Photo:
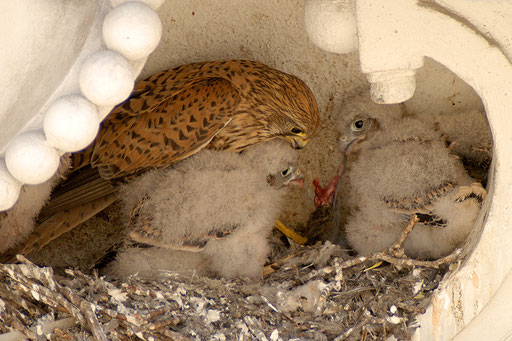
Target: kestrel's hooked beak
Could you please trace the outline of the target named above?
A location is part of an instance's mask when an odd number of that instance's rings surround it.
[[[301,149],[305,147],[308,143],[310,139],[303,136],[293,135],[294,136],[288,135],[290,136],[286,136],[286,137],[290,142],[293,148],[296,149]]]

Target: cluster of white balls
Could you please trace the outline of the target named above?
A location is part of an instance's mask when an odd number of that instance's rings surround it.
[[[147,57],[158,45],[162,32],[162,26],[159,18],[154,9],[158,8],[165,0],[143,0],[137,1],[111,0],[112,8],[104,18],[102,32],[104,42],[107,48],[96,52],[87,58],[80,70],[79,83],[81,94],[63,96],[55,100],[49,107],[44,116],[43,130],[26,132],[19,135],[10,142],[5,154],[5,162],[0,160],[0,210],[6,210],[13,206],[17,200],[22,184],[38,184],[47,181],[56,171],[59,165],[61,153],[75,152],[85,148],[93,141],[97,134],[100,122],[98,107],[117,105],[128,98],[133,89],[135,76],[129,61],[136,61]]]

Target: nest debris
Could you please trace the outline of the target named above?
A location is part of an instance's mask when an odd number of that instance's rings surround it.
[[[85,340],[89,339],[106,340],[234,340],[382,340],[392,335],[401,340],[410,339],[415,328],[415,316],[425,311],[433,291],[460,256],[461,250],[456,250],[450,255],[437,261],[419,261],[406,258],[401,245],[416,223],[412,219],[391,249],[361,257],[351,257],[338,246],[328,242],[311,246],[292,245],[287,256],[274,259],[266,268],[265,279],[259,283],[241,279],[231,280],[181,275],[165,272],[159,281],[149,281],[133,276],[126,281],[109,280],[94,273],[86,274],[76,269],[68,269],[59,275],[49,267],[40,267],[18,255],[18,264],[0,264],[0,332],[34,340]],[[387,265],[375,266],[381,260]]]

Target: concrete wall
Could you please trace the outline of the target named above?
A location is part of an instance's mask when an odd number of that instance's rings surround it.
[[[298,76],[308,84],[316,95],[324,122],[321,130],[301,156],[302,166],[306,169],[307,183],[314,177],[320,177],[324,184],[334,173],[337,161],[336,135],[331,126],[346,99],[355,93],[368,90],[368,84],[360,69],[358,52],[339,55],[322,51],[308,39],[303,23],[304,2],[299,0],[218,0],[214,1],[192,0],[167,0],[158,10],[164,29],[160,46],[149,58],[141,76],[144,76],[182,64],[199,61],[235,58],[253,59]],[[9,140],[25,128],[30,120],[38,115],[64,79],[80,53],[103,1],[20,1],[0,3],[1,25],[3,47],[0,52],[1,80],[4,89],[0,94],[0,150],[4,149]],[[488,218],[491,223],[482,236],[483,246],[479,244],[479,233],[473,237],[481,263],[473,258],[469,263],[471,268],[461,272],[466,281],[450,280],[449,290],[439,295],[439,306],[453,301],[443,301],[449,293],[457,292],[464,295],[461,284],[480,278],[480,287],[468,291],[476,305],[470,308],[471,301],[459,297],[464,303],[466,314],[463,318],[435,326],[431,316],[422,320],[425,324],[423,337],[450,338],[464,327],[498,290],[510,267],[505,254],[500,254],[500,248],[508,249],[505,241],[490,254],[492,247],[508,236],[506,219],[497,219],[506,215],[506,192],[510,187],[502,170],[507,161],[505,154],[510,152],[510,138],[505,138],[506,114],[495,114],[491,126],[497,135],[499,161],[493,183],[498,185]],[[504,1],[488,1],[489,7],[482,1],[457,0],[449,1],[419,1],[429,14],[460,19],[452,32],[465,25],[473,35],[485,40],[493,50],[470,66],[457,63],[457,51],[446,46],[438,60],[448,65],[476,89],[486,101],[486,109],[505,113],[505,103],[492,96],[496,88],[492,83],[481,82],[476,75],[485,73],[488,60],[495,60],[496,79],[506,90],[507,78],[500,79],[499,63],[507,64],[496,49],[510,57],[510,4]],[[464,108],[481,107],[481,100],[474,90],[448,69],[433,60],[426,59],[423,67],[417,70],[415,95],[406,103],[408,110],[425,115],[435,112],[447,112]],[[288,224],[304,221],[313,205],[313,191],[309,185],[304,193],[292,192],[286,214]],[[482,272],[487,263],[492,264],[493,259],[499,259],[494,266],[496,281],[490,271]],[[361,9],[372,0],[358,1]],[[475,39],[475,55],[482,51]],[[390,49],[390,60],[398,50]],[[403,6],[390,14],[405,11]],[[420,55],[435,57],[435,52]],[[378,60],[380,50],[373,53]],[[430,31],[423,29],[418,36]],[[445,31],[448,38],[452,31]],[[508,78],[509,89],[512,80]]]
[[[98,11],[98,1],[41,1],[19,0],[17,1],[4,1],[0,3],[0,9],[1,17],[0,24],[2,48],[0,49],[1,81],[3,85],[0,94],[0,125],[2,129],[0,136],[0,152],[4,149],[9,140],[18,134],[32,117],[37,113],[66,76],[82,49]]]

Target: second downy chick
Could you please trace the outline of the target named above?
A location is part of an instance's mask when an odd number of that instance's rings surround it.
[[[123,188],[121,196],[125,202],[127,213],[132,210],[131,227],[128,238],[133,242],[147,244],[148,248],[128,248],[119,254],[113,268],[114,273],[122,277],[136,273],[146,277],[156,277],[160,271],[175,271],[183,273],[229,277],[257,277],[261,275],[269,249],[267,240],[281,207],[285,185],[303,181],[302,174],[296,165],[297,152],[284,142],[271,141],[252,146],[242,153],[205,150],[171,168],[151,172]]]
[[[467,174],[460,160],[452,155],[444,143],[441,136],[428,125],[415,118],[401,118],[383,115],[376,116],[371,112],[365,112],[364,107],[359,111],[355,110],[352,114],[350,123],[344,128],[340,141],[341,147],[353,151],[357,151],[357,155],[347,171],[347,178],[351,191],[351,206],[347,217],[346,232],[349,244],[359,253],[363,255],[382,250],[392,245],[401,232],[412,215],[415,214],[421,219],[404,243],[405,253],[410,257],[426,259],[437,258],[447,255],[455,248],[460,246],[472,229],[481,207],[481,203],[486,194],[485,189]]]

